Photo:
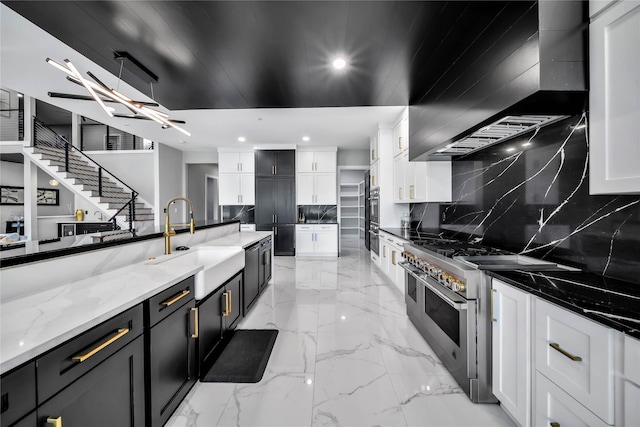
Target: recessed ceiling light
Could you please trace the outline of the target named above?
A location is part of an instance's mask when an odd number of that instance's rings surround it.
[[[238,141],[241,142],[245,142],[246,140],[246,138],[241,136],[242,137],[238,137]]]
[[[342,69],[345,68],[346,64],[346,60],[342,58],[336,58],[333,62],[332,64],[334,68],[338,69]]]
[[[303,135],[302,140],[306,142],[310,140],[310,137],[308,136],[304,136]]]

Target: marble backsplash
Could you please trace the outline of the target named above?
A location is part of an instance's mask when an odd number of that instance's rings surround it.
[[[298,208],[298,223],[337,223],[337,205],[300,205]]]
[[[223,220],[240,220],[242,224],[251,224],[255,223],[254,217],[255,213],[255,205],[240,205],[234,206],[226,205],[222,207],[222,212]]]
[[[415,203],[411,207],[412,223],[419,229],[438,228],[452,232],[457,237],[531,256],[569,265],[603,276],[640,283],[640,196],[608,195],[589,196],[589,145],[585,115],[577,115],[537,131],[492,147],[453,162],[453,203]]]

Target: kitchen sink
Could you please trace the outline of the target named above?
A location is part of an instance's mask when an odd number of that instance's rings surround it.
[[[195,300],[201,300],[244,268],[245,258],[243,247],[216,247],[212,246],[194,248],[187,251],[177,252],[159,257],[155,260],[145,263],[149,265],[202,265],[204,269],[195,274]]]

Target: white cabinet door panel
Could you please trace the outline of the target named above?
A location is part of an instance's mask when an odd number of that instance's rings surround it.
[[[255,173],[255,163],[254,152],[252,151],[250,152],[240,152],[239,154],[240,172],[245,173]]]
[[[315,173],[315,204],[326,205],[333,205],[337,204],[337,188],[336,173]]]
[[[232,174],[219,174],[219,204],[223,206],[226,205],[241,205],[240,198],[241,190],[240,175],[234,173]]]
[[[219,174],[226,173],[235,173],[240,171],[239,162],[239,154],[235,152],[218,152],[218,166]]]
[[[337,151],[327,151],[325,152],[315,152],[315,172],[329,173],[333,173],[337,172]]]
[[[314,152],[308,151],[297,151],[296,168],[297,173],[310,173],[314,172]]]
[[[296,178],[297,198],[296,205],[310,205],[314,204],[315,193],[314,182],[314,174],[310,173],[298,174]]]
[[[242,205],[255,205],[255,176],[252,174],[239,174],[240,183],[241,191],[241,196],[240,201]]]

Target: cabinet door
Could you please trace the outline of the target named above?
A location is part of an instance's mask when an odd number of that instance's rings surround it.
[[[286,256],[290,256],[295,255],[295,225],[277,225],[274,229],[274,236],[273,247],[274,255]]]
[[[261,250],[261,261],[263,274],[263,278],[260,281],[260,285],[261,289],[268,284],[271,279],[272,275],[272,255],[271,242],[269,242],[269,245],[265,245]]]
[[[531,425],[530,413],[531,389],[531,299],[530,295],[505,284],[493,278],[492,283],[492,300],[493,304],[492,321],[492,391],[501,404],[522,427]]]
[[[296,225],[296,254],[301,255],[312,254],[314,251],[314,231],[313,226],[309,225]]]
[[[255,171],[255,164],[254,151],[248,152],[239,152],[240,173],[249,173],[253,174]]]
[[[308,151],[297,151],[297,158],[296,169],[298,173],[310,173],[314,172],[314,152]]]
[[[229,330],[233,329],[242,317],[242,301],[241,297],[243,290],[243,283],[242,274],[240,273],[233,277],[225,286],[226,298],[227,315],[223,317],[223,335]]]
[[[590,194],[623,194],[640,193],[640,146],[638,139],[640,126],[640,3],[621,1],[606,10],[591,23],[589,36],[590,56],[590,127],[589,131],[590,155]]]
[[[394,202],[399,203],[407,203],[409,202],[404,200],[404,186],[406,155],[403,154],[393,159],[393,198]]]
[[[0,426],[6,427],[12,424],[18,419],[22,418],[26,414],[36,409],[36,368],[34,362],[29,362],[28,364],[2,376],[0,380],[0,391],[2,395],[2,409],[0,420]]]
[[[223,296],[224,288],[222,288],[211,294],[205,299],[200,301],[198,305],[199,330],[198,335],[198,355],[200,370],[200,377],[207,372],[209,365],[209,357],[216,346],[220,341],[222,337],[222,311],[224,307],[224,298]]]
[[[219,174],[219,204],[223,206],[228,205],[241,205],[240,198],[241,191],[240,174]]]
[[[235,173],[240,172],[240,163],[239,154],[236,152],[218,152],[218,162],[219,174],[226,173]]]
[[[265,229],[264,226],[269,225],[274,223],[275,207],[276,200],[274,196],[275,192],[275,180],[272,178],[256,178],[256,188],[255,221],[258,226],[257,229]],[[270,230],[270,226],[266,228]]]
[[[336,173],[316,173],[315,176],[315,204],[324,205],[333,205],[337,204],[337,188]]]
[[[283,224],[293,224],[297,222],[296,215],[295,188],[295,179],[275,179],[275,205],[276,223]]]
[[[400,132],[399,137],[398,144],[400,151],[406,150],[409,146],[409,121],[408,116],[404,116],[400,123]]]
[[[402,141],[401,126],[401,122],[398,122],[394,128],[393,131],[392,143],[393,145],[393,153],[394,157],[401,153],[402,151]]]
[[[379,179],[379,163],[380,162],[376,161],[371,165],[370,172],[370,184],[371,188],[376,188],[380,186]]]
[[[148,363],[150,388],[149,395],[151,424],[161,426],[166,422],[195,382],[197,378],[196,341],[197,334],[191,320],[195,303],[193,299],[182,307],[152,327],[149,332],[149,356]]]
[[[315,197],[314,174],[312,173],[298,173],[296,177],[297,199],[296,201],[297,205],[310,205],[314,204]]]
[[[274,175],[275,171],[276,161],[276,151],[272,150],[256,150],[254,154],[255,156],[255,175],[270,176]]]
[[[277,150],[276,153],[276,175],[291,176],[295,176],[295,150]]]
[[[536,372],[535,403],[534,426],[599,426],[604,427],[608,425],[583,406],[539,372]]]
[[[371,165],[373,165],[375,161],[377,161],[379,157],[379,151],[378,146],[379,140],[377,131],[370,139],[370,157]],[[372,186],[377,186],[377,184],[372,184]]]
[[[337,173],[337,151],[323,151],[321,152],[315,152],[315,166],[314,171],[318,173]]]
[[[262,267],[260,257],[260,244],[256,244],[245,250],[244,286],[243,295],[244,315],[248,313],[249,309],[258,296],[260,288],[260,274]]]
[[[144,341],[142,335],[121,349],[96,367],[48,400],[38,408],[38,426],[45,426],[48,418],[61,417],[63,427],[110,427],[114,426],[125,427],[145,427]]]
[[[315,233],[315,250],[317,254],[333,255],[337,256],[338,252],[338,244],[337,227],[333,226],[334,230],[324,230],[318,229]]]
[[[245,173],[239,175],[240,187],[240,203],[243,205],[255,205],[255,178],[253,174],[243,174]]]
[[[407,183],[409,187],[409,198],[412,203],[421,202],[427,202],[427,162],[412,162],[408,162],[410,166],[407,170]]]

